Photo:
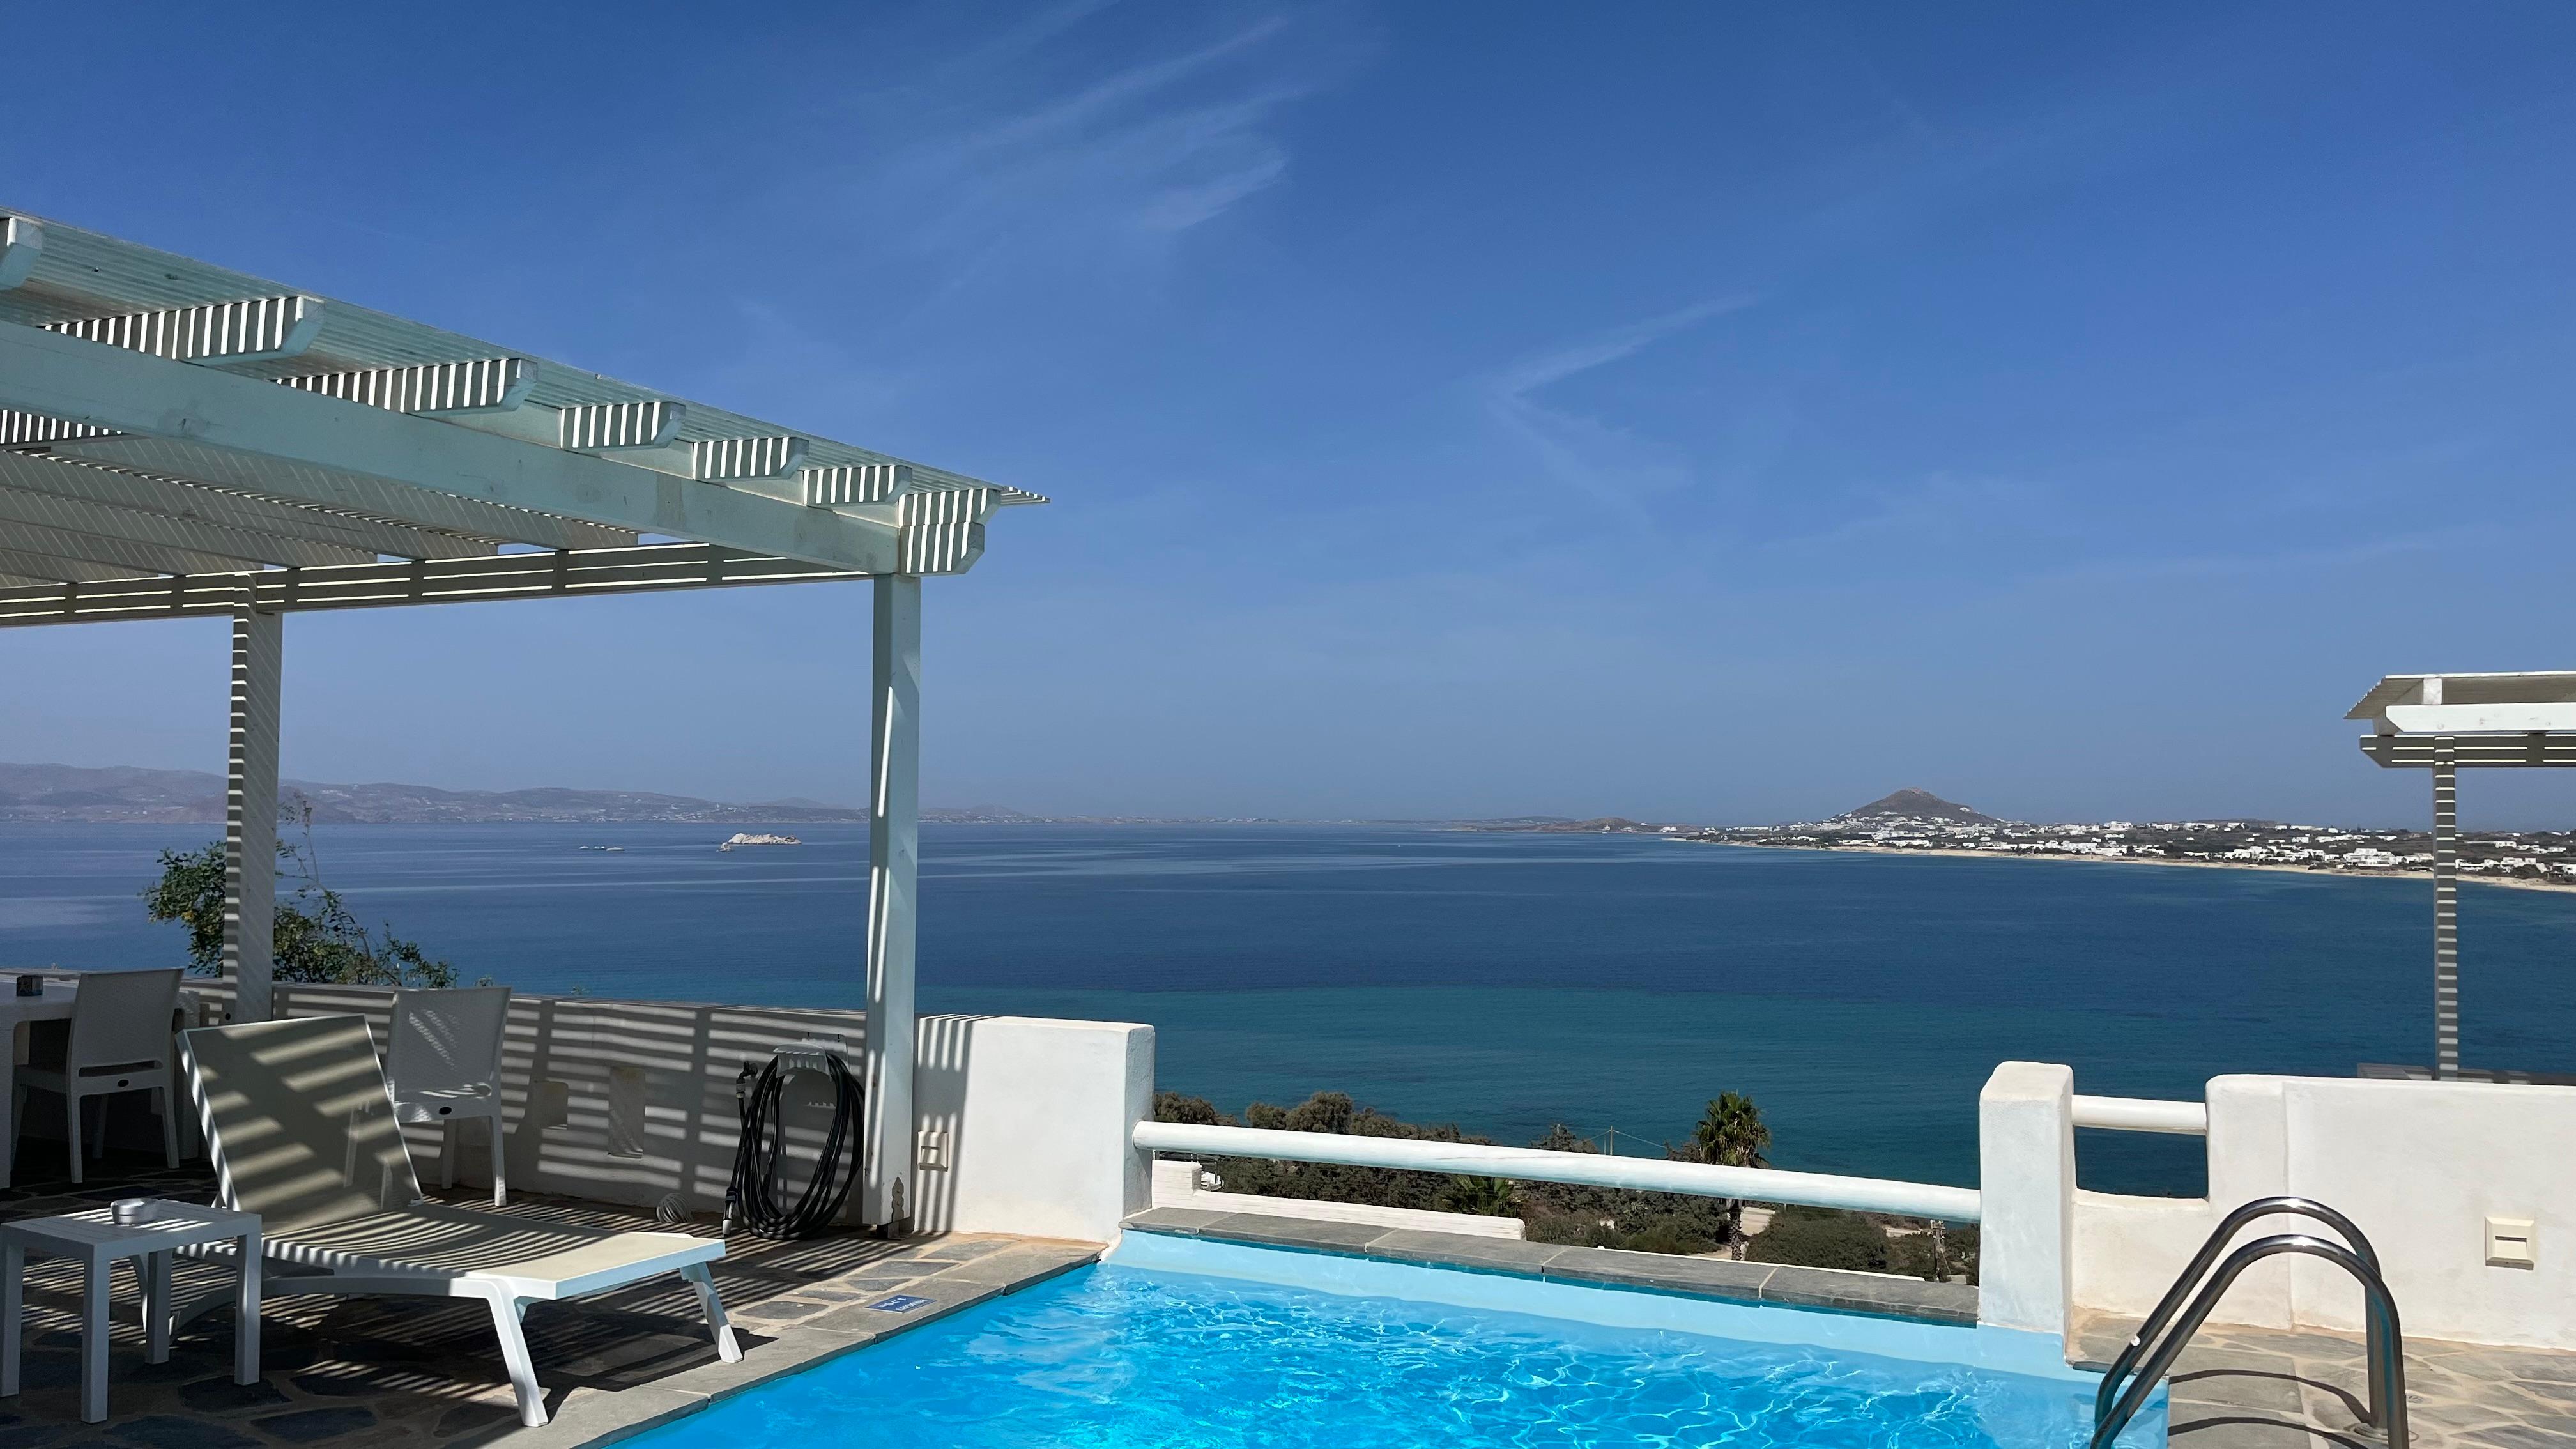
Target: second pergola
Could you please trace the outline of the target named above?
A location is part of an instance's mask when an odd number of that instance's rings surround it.
[[[2372,722],[2373,732],[2359,740],[2361,750],[2383,768],[2417,768],[2431,771],[2433,807],[2435,1077],[2448,1080],[2461,1075],[2457,898],[2458,883],[2457,770],[2464,768],[2539,768],[2576,766],[2576,671],[2385,676],[2345,717]]]
[[[283,619],[313,611],[858,579],[873,580],[866,993],[867,1158],[860,1203],[867,1223],[901,1231],[911,1213],[904,1182],[911,1164],[921,580],[972,566],[994,509],[1044,498],[810,435],[80,228],[0,210],[0,627],[227,616],[232,662],[224,959],[240,1020],[270,1015]]]

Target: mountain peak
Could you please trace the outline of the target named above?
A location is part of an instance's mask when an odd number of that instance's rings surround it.
[[[1948,801],[1921,789],[1905,788],[1834,817],[1836,821],[1857,821],[1894,818],[1929,820],[1963,824],[1998,824],[1997,819],[1966,806]]]

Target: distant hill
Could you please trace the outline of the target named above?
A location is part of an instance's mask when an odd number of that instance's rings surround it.
[[[1831,818],[1834,823],[1857,823],[1880,820],[1923,820],[1962,824],[2002,824],[1999,819],[1919,789],[1906,788]]]
[[[289,780],[281,783],[282,805],[309,800],[317,823],[645,823],[650,822],[779,823],[864,822],[865,811],[805,801],[737,804],[655,793],[541,788],[511,791],[457,791],[395,783],[341,784]],[[220,823],[224,818],[225,779],[211,772],[0,764],[0,821],[35,823],[65,822]]]

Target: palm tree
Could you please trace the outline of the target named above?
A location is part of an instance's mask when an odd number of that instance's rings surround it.
[[[1490,1216],[1509,1216],[1520,1206],[1519,1186],[1507,1178],[1458,1174],[1452,1177],[1438,1198],[1439,1206],[1447,1211]]]
[[[1708,1103],[1703,1116],[1692,1132],[1692,1151],[1698,1160],[1708,1164],[1761,1168],[1769,1165],[1762,1152],[1771,1144],[1772,1136],[1755,1101],[1739,1092],[1727,1091]],[[1743,1201],[1732,1198],[1726,1202],[1727,1239],[1733,1257],[1739,1261],[1745,1258],[1747,1238],[1742,1229]]]

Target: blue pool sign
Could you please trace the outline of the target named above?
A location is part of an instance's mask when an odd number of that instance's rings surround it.
[[[921,1296],[896,1294],[867,1305],[872,1309],[897,1313],[908,1313],[929,1305],[933,1300]]]

